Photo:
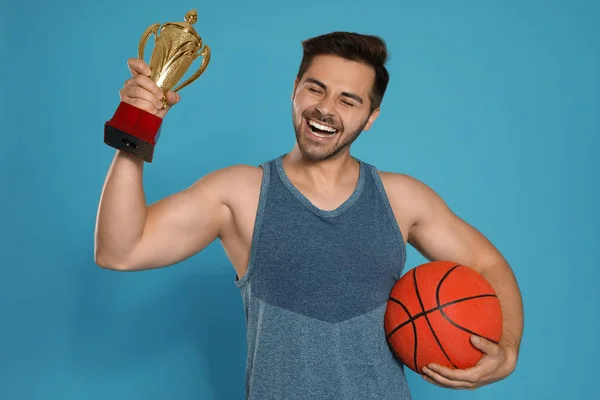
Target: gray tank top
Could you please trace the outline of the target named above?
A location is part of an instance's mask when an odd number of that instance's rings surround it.
[[[358,183],[351,197],[335,210],[322,210],[313,205],[289,180],[283,168],[281,156],[263,164],[263,177],[247,273],[235,283],[241,292],[246,318],[248,352],[247,357],[245,391],[247,400],[389,400],[407,400],[411,398],[402,364],[395,359],[386,341],[383,320],[389,294],[395,282],[400,278],[406,259],[406,248],[376,168],[361,161]]]

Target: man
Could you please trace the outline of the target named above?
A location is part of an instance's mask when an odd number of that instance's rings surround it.
[[[451,260],[473,268],[483,274],[499,294],[505,322],[502,339],[498,345],[475,337],[472,344],[486,353],[478,365],[470,370],[452,370],[434,365],[422,369],[424,380],[447,388],[472,389],[503,379],[515,369],[522,331],[522,301],[513,273],[503,257],[484,236],[454,214],[437,194],[421,182],[403,174],[379,171],[369,164],[350,155],[351,143],[377,119],[389,78],[385,65],[387,58],[386,44],[378,37],[336,31],[303,42],[304,55],[292,90],[292,116],[297,142],[291,151],[257,167],[237,165],[212,172],[184,190],[147,207],[142,186],[143,162],[118,150],[105,182],[98,213],[95,256],[99,266],[124,272],[169,266],[191,257],[219,238],[235,270],[246,313],[248,350],[245,396],[250,399],[410,399],[402,366],[392,355],[385,341],[383,318],[388,294],[404,267],[408,242],[430,260]],[[122,100],[162,117],[166,115],[159,88],[148,78],[150,70],[142,60],[128,60],[132,75],[120,92]],[[179,95],[169,92],[166,99],[171,106],[181,101]]]

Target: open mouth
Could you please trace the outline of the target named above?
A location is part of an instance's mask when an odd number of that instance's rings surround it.
[[[307,124],[309,129],[311,133],[318,137],[323,138],[327,138],[332,136],[336,134],[338,130],[334,128],[315,121],[307,118]]]

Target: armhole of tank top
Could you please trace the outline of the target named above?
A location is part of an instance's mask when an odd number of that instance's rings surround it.
[[[394,231],[395,231],[402,255],[402,267],[406,263],[407,255],[406,247],[402,233],[399,226],[395,215],[388,198],[387,193],[377,169],[373,166],[371,166],[371,171],[376,185],[381,198],[385,206],[386,210]]]
[[[236,274],[235,285],[240,289],[245,285],[246,285],[254,268],[254,260],[256,256],[256,252],[258,247],[258,243],[262,225],[270,178],[270,163],[265,163],[258,166],[263,169],[263,174],[260,191],[258,205],[256,213],[255,220],[251,242],[250,254],[248,263],[245,274],[239,280]]]

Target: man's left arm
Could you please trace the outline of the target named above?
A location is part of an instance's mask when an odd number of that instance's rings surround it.
[[[472,226],[457,216],[435,192],[420,182],[414,180],[411,184],[411,213],[414,219],[407,238],[410,244],[429,260],[445,260],[459,263],[480,272],[489,282],[497,293],[503,313],[503,330],[499,344],[492,343],[483,338],[472,337],[472,344],[484,352],[482,359],[475,367],[464,370],[454,370],[437,365],[433,365],[424,370],[424,379],[441,386],[459,389],[474,389],[505,378],[515,369],[523,330],[523,308],[521,295],[514,273],[505,258],[486,237]]]

